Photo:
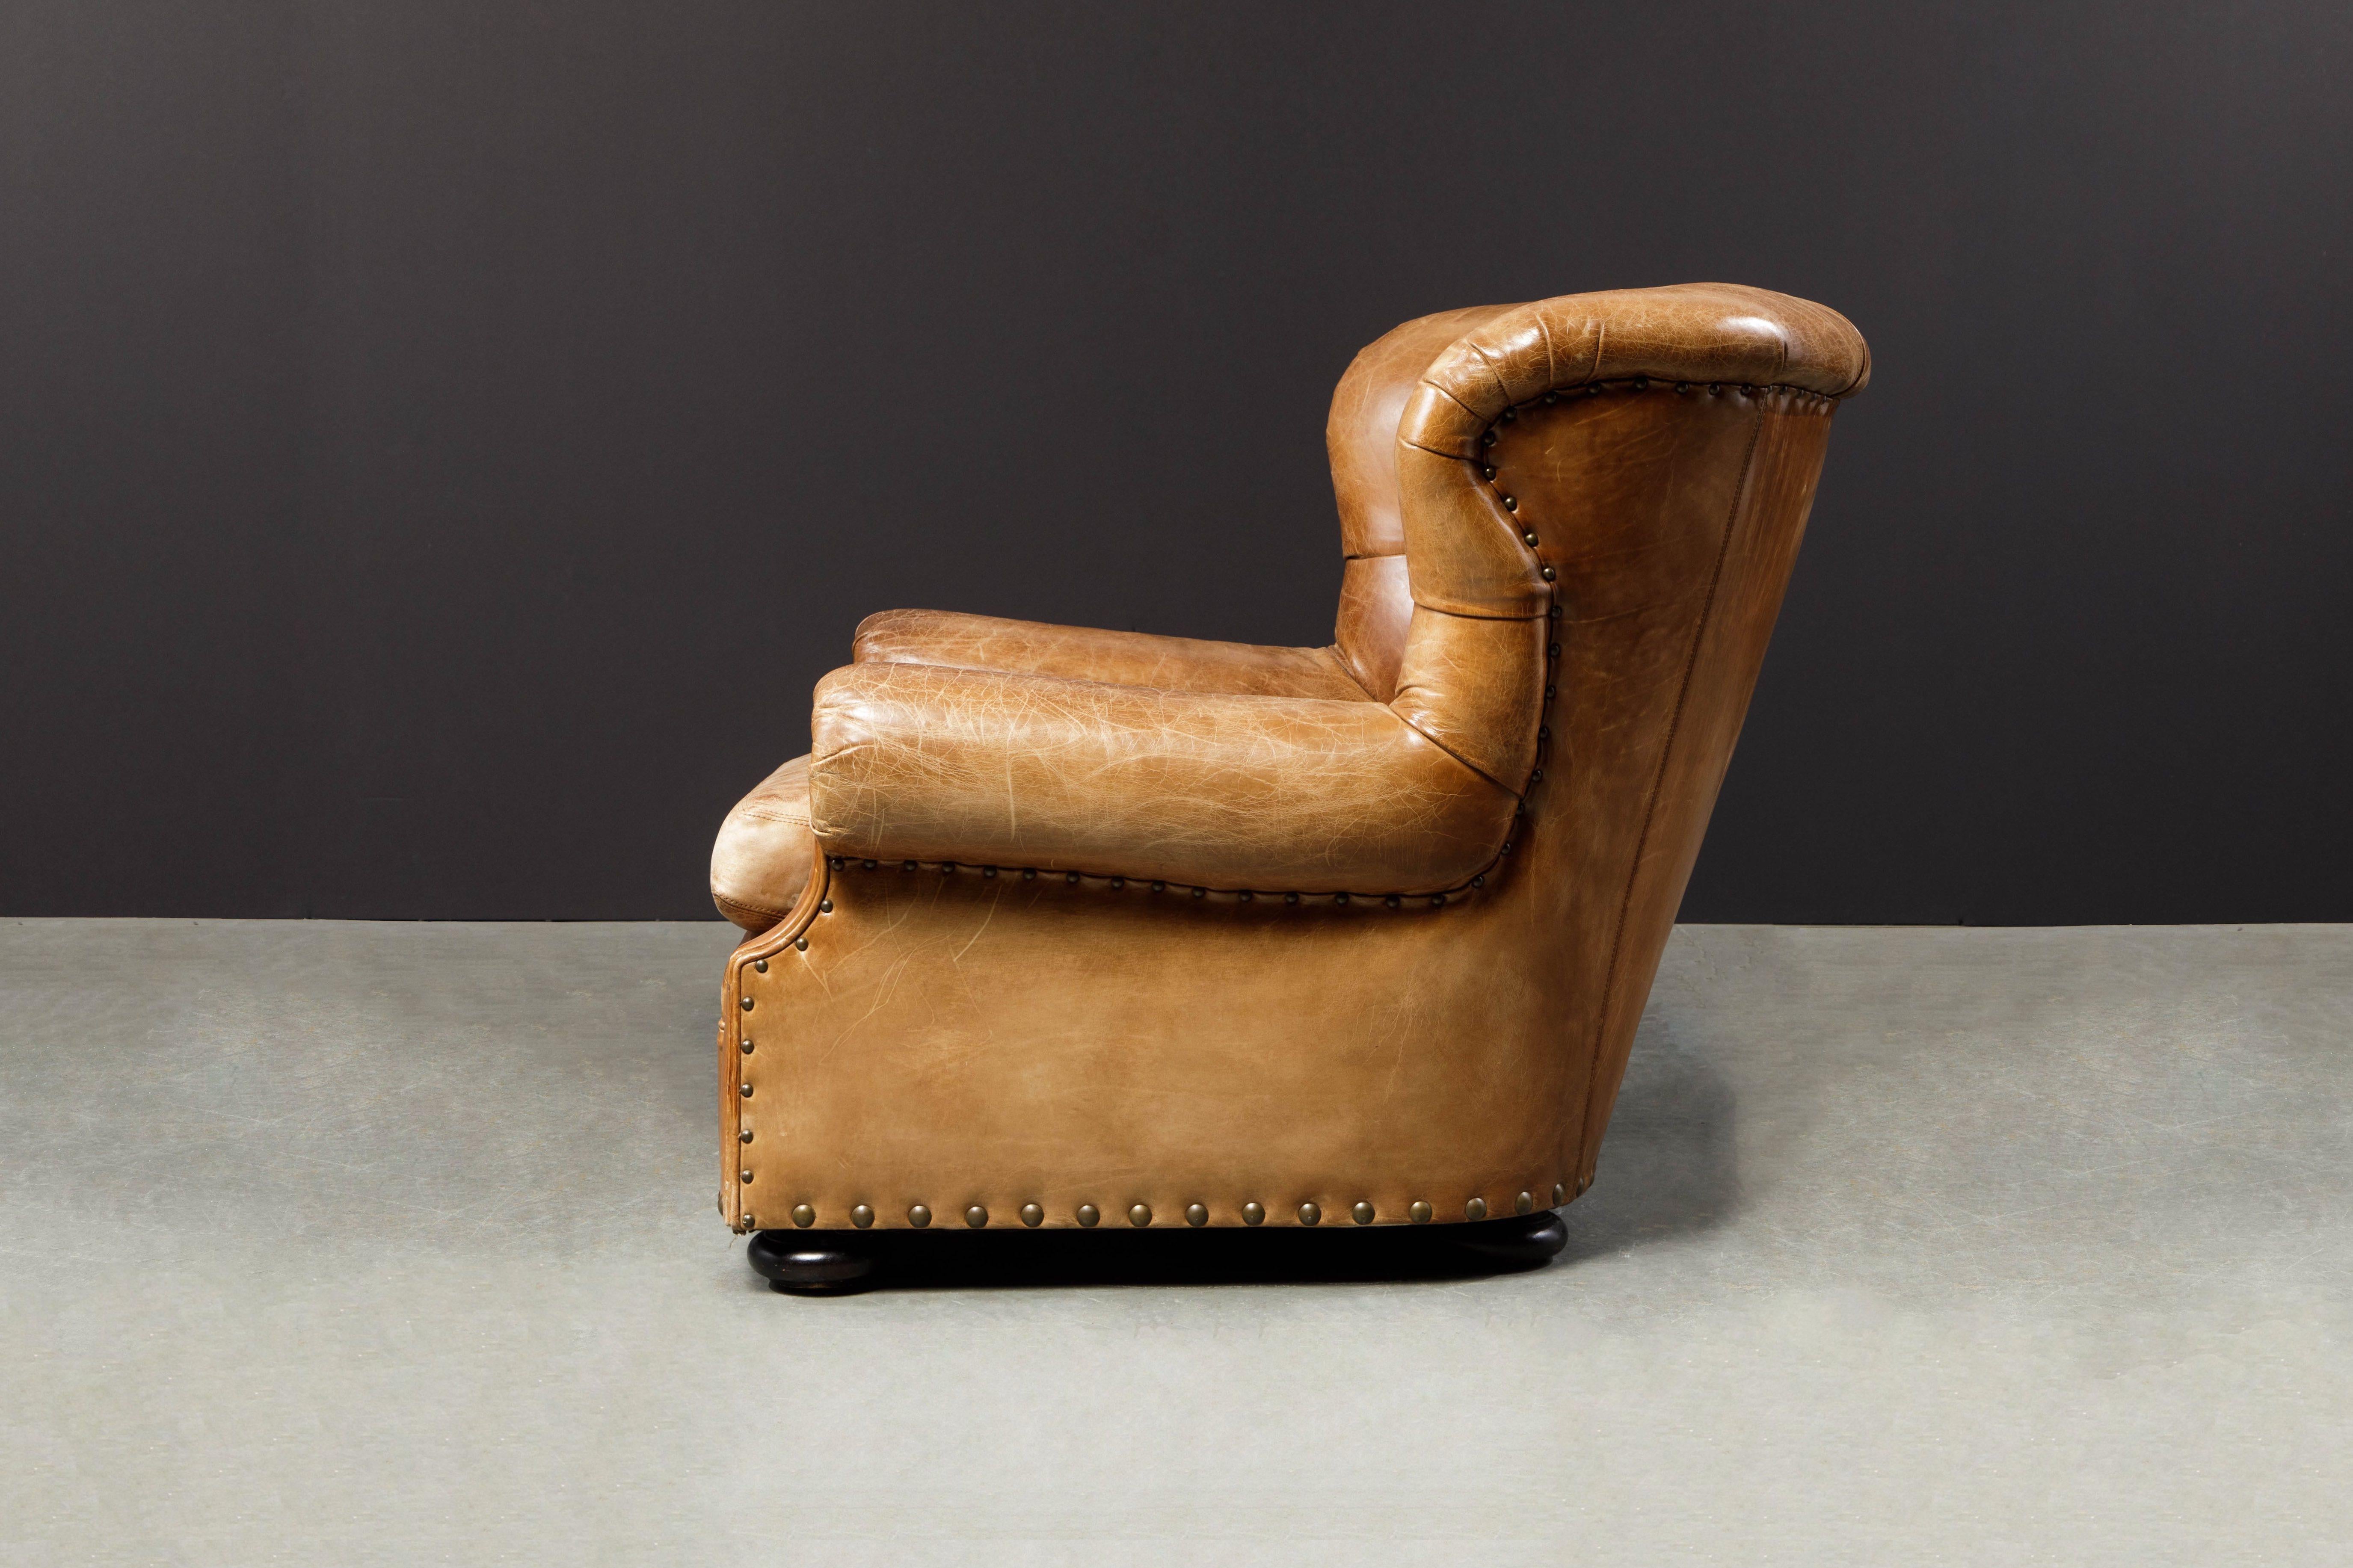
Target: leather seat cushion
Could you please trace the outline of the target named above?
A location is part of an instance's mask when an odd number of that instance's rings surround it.
[[[816,840],[809,823],[808,756],[787,761],[730,811],[716,837],[711,868],[711,888],[715,905],[730,921],[754,933],[772,928],[792,910],[810,879],[816,853]]]

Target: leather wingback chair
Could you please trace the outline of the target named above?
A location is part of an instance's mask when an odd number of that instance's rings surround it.
[[[1549,1211],[1587,1189],[1637,1025],[1753,687],[1811,503],[1833,410],[1869,377],[1864,341],[1831,310],[1757,289],[1712,284],[1588,294],[1424,316],[1360,353],[1337,386],[1327,437],[1345,552],[1335,641],[1326,648],[1259,647],[913,610],[875,615],[857,630],[853,661],[817,685],[811,755],[787,763],[729,816],[712,858],[716,903],[751,934],[727,963],[720,1043],[723,1211],[735,1228],[1437,1224]]]

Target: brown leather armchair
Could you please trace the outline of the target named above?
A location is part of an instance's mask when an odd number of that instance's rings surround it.
[[[864,1269],[855,1233],[869,1227],[1382,1226],[1523,1219],[1525,1232],[1588,1187],[1635,1029],[1748,700],[1810,507],[1833,410],[1869,377],[1864,341],[1831,310],[1757,289],[1713,284],[1588,294],[1430,315],[1395,329],[1359,354],[1338,384],[1327,434],[1345,551],[1335,640],[1328,648],[1267,647],[910,610],[873,616],[815,696],[812,755],[786,763],[728,816],[712,858],[714,900],[750,936],[727,964],[719,1045],[723,1213],[739,1232],[767,1226],[753,1261],[788,1288],[839,1287]]]

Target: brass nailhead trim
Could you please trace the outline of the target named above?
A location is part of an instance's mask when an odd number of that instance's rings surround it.
[[[1515,1213],[1522,1215],[1531,1213],[1534,1206],[1533,1194],[1523,1191],[1517,1194],[1515,1201]]]
[[[1425,1201],[1417,1200],[1409,1205],[1409,1215],[1413,1224],[1427,1224],[1431,1220],[1433,1214],[1431,1206]]]
[[[850,1213],[853,1225],[861,1229],[871,1227],[874,1220],[874,1212],[869,1205],[862,1204],[852,1206]]]
[[[740,1085],[739,1091],[741,1098],[747,1099],[752,1098],[754,1094],[754,1086],[747,1082]]]
[[[754,1142],[754,1135],[752,1129],[744,1128],[738,1132],[739,1142],[748,1144]]]
[[[1321,1214],[1319,1206],[1312,1202],[1305,1202],[1300,1205],[1297,1212],[1300,1222],[1304,1226],[1313,1226],[1320,1223]]]
[[[822,914],[831,914],[834,910],[834,905],[829,899],[821,900],[818,911]]]
[[[988,1214],[984,1205],[973,1205],[966,1209],[965,1215],[965,1222],[970,1228],[984,1228],[988,1224]]]
[[[795,940],[794,945],[797,951],[807,952],[808,944],[805,936]]]
[[[796,1206],[791,1212],[791,1216],[795,1225],[799,1227],[806,1228],[814,1225],[817,1216],[813,1207],[806,1204],[802,1204]]]
[[[743,1184],[748,1184],[754,1181],[754,1172],[746,1168],[740,1173],[740,1179]]]
[[[748,1056],[754,1054],[754,1042],[747,1037],[741,1042],[740,1049],[743,1055]]]
[[[1020,1217],[1025,1226],[1035,1228],[1041,1225],[1045,1216],[1042,1207],[1035,1203],[1025,1204],[1020,1211]]]
[[[1372,1224],[1376,1217],[1376,1209],[1370,1202],[1359,1201],[1352,1208],[1352,1216],[1356,1223],[1360,1226]]]
[[[741,998],[740,1003],[741,1011],[748,1012],[754,1009],[754,998],[747,995]]]
[[[1465,1205],[1465,1213],[1468,1219],[1473,1221],[1482,1220],[1487,1217],[1487,1207],[1482,1198],[1473,1197]]]
[[[1139,1203],[1131,1206],[1128,1215],[1132,1226],[1141,1228],[1149,1226],[1152,1222],[1153,1215],[1150,1207],[1146,1205]]]
[[[1092,1204],[1086,1204],[1079,1206],[1076,1212],[1076,1217],[1081,1226],[1092,1228],[1100,1222],[1100,1211]]]
[[[1196,1203],[1188,1205],[1185,1212],[1185,1216],[1189,1226],[1207,1226],[1209,1216],[1208,1211],[1205,1205]]]
[[[1265,1217],[1265,1212],[1262,1205],[1253,1201],[1243,1204],[1240,1211],[1246,1225],[1255,1226],[1262,1224]]]
[[[931,1212],[926,1205],[919,1203],[910,1206],[907,1215],[910,1225],[918,1229],[929,1227],[932,1217]]]
[[[759,973],[765,973],[769,968],[765,958],[758,958],[754,961],[754,968]]]
[[[1567,1201],[1567,1192],[1564,1184],[1556,1183],[1552,1190],[1552,1201],[1553,1206],[1558,1207]]]

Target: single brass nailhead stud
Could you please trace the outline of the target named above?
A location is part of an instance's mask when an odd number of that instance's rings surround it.
[[[1240,1211],[1246,1225],[1255,1226],[1261,1224],[1265,1216],[1265,1210],[1257,1201],[1244,1203]]]
[[[1556,686],[1548,684],[1545,689],[1545,697],[1547,701],[1554,699],[1556,693]]]
[[[828,857],[828,863],[830,868],[837,870],[843,869],[845,863],[844,858],[839,857]]]
[[[754,965],[756,972],[764,973],[767,972],[768,968],[767,961],[764,958],[754,959]]]
[[[870,871],[876,869],[878,864],[876,860],[871,859],[866,859],[861,862],[862,869]]]
[[[795,946],[797,951],[804,952],[807,950],[807,940],[804,937],[795,939]]]
[[[1534,531],[1525,531],[1523,535],[1524,541],[1528,546],[1535,547],[1539,543],[1539,536]]]
[[[1377,1216],[1374,1205],[1368,1202],[1360,1201],[1355,1205],[1352,1210],[1352,1216],[1356,1224],[1361,1226],[1372,1224]]]
[[[1515,417],[1515,409],[1508,407],[1500,415],[1500,422],[1512,422]]]
[[[1386,907],[1393,909],[1400,907],[1401,901],[1400,895],[1388,895],[1384,900]]]
[[[1335,895],[1335,903],[1341,905],[1347,905],[1350,901],[1350,895],[1344,891]]]
[[[1239,902],[1247,903],[1253,901],[1254,894],[1251,890],[1241,890],[1237,895]]]
[[[743,1215],[743,1228],[747,1231],[759,1228],[755,1216],[748,1211]]]
[[[1083,1227],[1093,1227],[1098,1224],[1101,1216],[1098,1209],[1092,1203],[1079,1205],[1076,1215],[1079,1224]]]
[[[1150,883],[1150,890],[1155,893],[1166,891],[1166,881],[1155,880]]]
[[[822,914],[830,914],[834,910],[834,905],[828,898],[820,901],[818,911]]]
[[[907,1216],[910,1223],[915,1228],[924,1228],[929,1226],[932,1216],[931,1212],[926,1205],[919,1203],[912,1205],[907,1212]]]
[[[814,1208],[806,1204],[795,1206],[791,1213],[791,1216],[796,1226],[804,1228],[813,1226],[817,1217]]]
[[[860,1203],[851,1209],[850,1214],[853,1225],[859,1228],[866,1228],[871,1226],[875,1217],[873,1210],[868,1205]]]
[[[1497,432],[1492,427],[1482,432],[1480,439],[1482,446],[1493,446],[1497,438]]]
[[[1434,1215],[1431,1206],[1425,1201],[1417,1200],[1409,1205],[1409,1214],[1410,1220],[1416,1224],[1428,1224]]]
[[[911,859],[902,862],[902,872],[913,872],[918,868],[918,862]]]
[[[981,1228],[986,1226],[988,1221],[988,1215],[985,1206],[976,1205],[967,1207],[965,1214],[965,1222],[970,1228]]]
[[[1540,575],[1546,582],[1552,582],[1556,580],[1556,573],[1555,569],[1549,566],[1544,566],[1541,571]]]
[[[1531,1213],[1534,1206],[1533,1194],[1523,1191],[1517,1194],[1515,1201],[1515,1213],[1524,1215]]]
[[[746,1128],[738,1131],[739,1142],[748,1144],[754,1142],[754,1134],[753,1130]]]
[[[1191,896],[1196,899],[1202,899],[1206,897],[1207,888],[1196,886],[1191,890]]]
[[[1288,905],[1296,905],[1299,901],[1299,894],[1295,891],[1284,893],[1284,902]]]
[[[1482,1198],[1473,1197],[1465,1205],[1466,1217],[1472,1221],[1483,1220],[1487,1215],[1487,1207]]]
[[[1556,1207],[1564,1204],[1567,1200],[1567,1192],[1564,1184],[1556,1183],[1552,1190],[1552,1205]]]
[[[1441,907],[1447,902],[1447,896],[1442,893],[1431,895],[1430,901],[1432,907]]]
[[[754,1179],[754,1173],[747,1169],[740,1172],[740,1181],[748,1185]]]
[[[1496,478],[1497,470],[1493,465],[1482,465],[1481,470],[1483,479],[1491,481]]]
[[[1069,884],[1075,885],[1081,881],[1082,878],[1081,873],[1074,871],[1067,873],[1066,880]]]
[[[1114,877],[1110,879],[1109,887],[1114,890],[1123,890],[1125,885],[1124,878]]]
[[[1209,1215],[1206,1205],[1196,1203],[1188,1205],[1185,1212],[1185,1216],[1188,1224],[1194,1226],[1203,1226],[1208,1222]]]
[[[1139,1203],[1131,1206],[1127,1214],[1132,1226],[1138,1227],[1147,1227],[1152,1222],[1152,1212],[1148,1205]]]
[[[744,1038],[741,1044],[742,1054],[748,1056],[754,1053],[754,1042],[749,1038]]]
[[[1563,606],[1558,604],[1555,604],[1548,609],[1548,618],[1556,620],[1563,617]]]
[[[1041,1206],[1033,1202],[1023,1205],[1020,1211],[1020,1218],[1025,1226],[1033,1228],[1041,1225],[1045,1216]]]
[[[747,1012],[753,1010],[754,1005],[754,998],[747,995],[741,998],[740,1006],[742,1010]]]
[[[1305,1202],[1299,1205],[1298,1217],[1303,1225],[1312,1226],[1319,1224],[1321,1216],[1320,1207],[1313,1202]]]
[[[1515,512],[1517,504],[1516,498],[1505,494],[1502,499],[1502,503],[1507,510]]]
[[[1561,652],[1560,643],[1553,642],[1547,647],[1547,658],[1557,658]]]
[[[1473,875],[1471,885],[1474,888],[1483,888],[1484,874]]]
[[[739,1090],[741,1098],[747,1099],[752,1098],[754,1093],[754,1086],[748,1082],[741,1085]]]
[[[982,872],[984,879],[994,879],[997,873],[997,868],[994,866],[983,866]]]

